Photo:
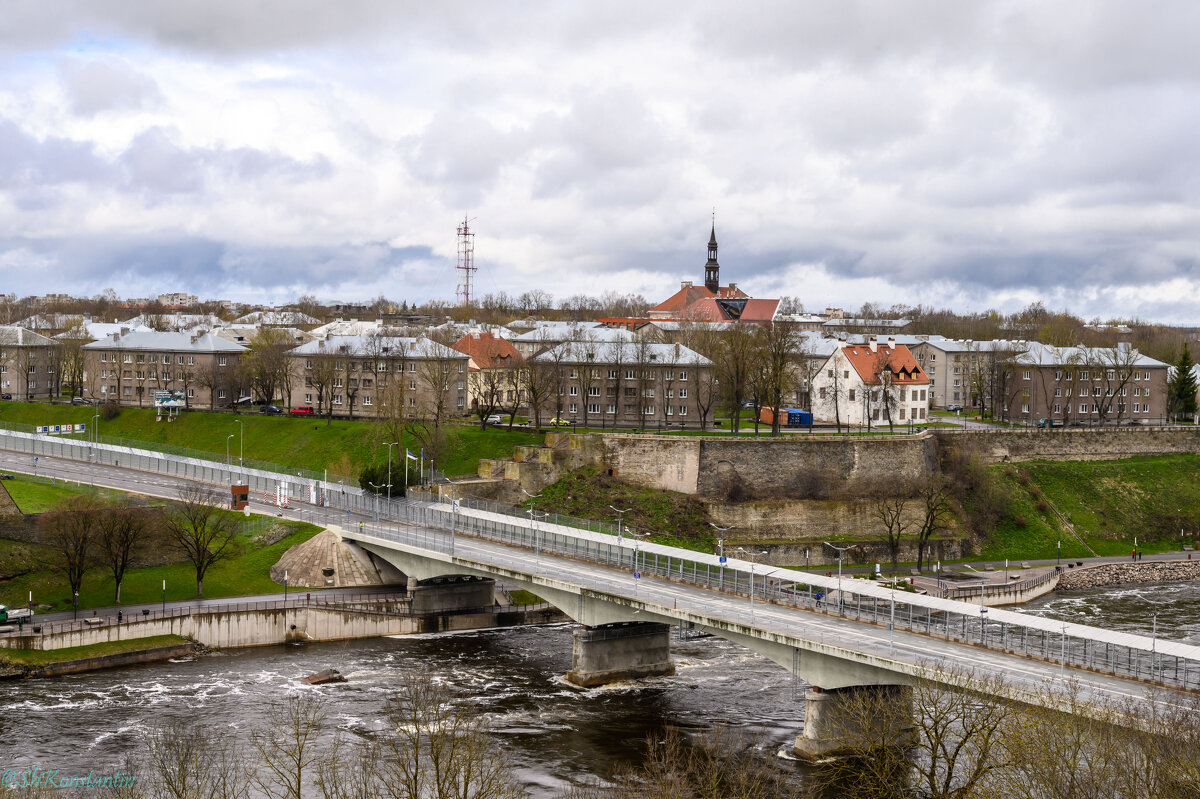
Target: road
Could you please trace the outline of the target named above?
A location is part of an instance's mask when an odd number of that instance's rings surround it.
[[[896,671],[912,674],[947,670],[999,677],[1020,694],[1031,698],[1068,683],[1077,684],[1083,696],[1114,701],[1147,699],[1146,685],[1132,681],[926,635],[920,635],[802,609],[763,603],[693,585],[649,577],[635,579],[629,570],[541,553],[537,558],[526,548],[460,535],[455,538],[455,560],[464,567],[486,573],[497,567],[525,573],[531,582],[553,580],[630,600],[639,612],[670,620],[688,614],[721,622],[745,625],[763,638],[784,635],[801,642],[801,649],[842,650],[849,660],[867,656],[893,665]],[[41,456],[37,472],[87,484],[93,478],[96,485],[168,499],[174,498],[186,481],[168,476],[144,474],[112,466],[98,466]],[[365,523],[367,535],[386,540],[425,542],[437,549],[448,549],[449,532],[403,524],[374,525],[369,518],[321,508],[282,510],[256,503],[258,511],[318,523]],[[0,469],[32,473],[30,456],[0,451]],[[1147,701],[1171,705],[1174,692],[1166,689]]]

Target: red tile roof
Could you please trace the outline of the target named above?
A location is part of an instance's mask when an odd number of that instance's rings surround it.
[[[735,299],[746,298],[750,296],[734,285],[720,286],[714,295],[704,284],[689,286],[684,286],[665,301],[649,310],[649,314],[660,316],[664,314],[679,315],[699,301],[715,299]]]
[[[773,321],[780,302],[778,299],[748,299],[740,317],[741,322],[769,322]]]
[[[885,343],[879,343],[876,351],[872,351],[869,345],[844,345],[841,350],[865,384],[880,384],[879,374],[886,368],[893,373],[893,385],[921,385],[928,384],[928,378],[915,359],[908,347],[904,345],[894,345],[893,349]]]
[[[452,349],[470,356],[472,369],[489,368],[503,368],[524,365],[524,359],[511,343],[504,339],[496,337],[489,333],[468,334],[452,345]]]

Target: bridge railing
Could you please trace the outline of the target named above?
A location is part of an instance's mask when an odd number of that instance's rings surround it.
[[[814,610],[925,633],[1083,668],[1193,689],[1200,688],[1200,648],[1054,621],[1000,609],[988,609],[946,599],[886,591],[872,583],[851,579],[836,582],[823,576],[766,567],[733,559],[721,564],[711,555],[614,536],[615,529],[572,528],[493,509],[474,509],[469,502],[452,512],[449,505],[414,498],[391,500],[322,481],[324,509],[346,512],[347,525],[352,531],[354,514],[359,514],[358,529],[428,550],[452,554],[456,532],[527,549],[537,556],[542,552],[629,570],[631,575],[653,575],[750,598]],[[0,447],[89,461],[98,446],[113,463],[200,482],[226,484],[241,476],[255,490],[287,485],[289,495],[303,497],[290,475],[232,468],[206,461],[191,463],[187,459],[139,450],[120,451],[113,446],[0,430]]]
[[[732,565],[714,564],[709,555],[549,526],[515,516],[494,517],[450,511],[448,505],[410,503],[396,522],[365,523],[363,533],[450,555],[456,549],[455,535],[465,535],[523,548],[536,558],[545,553],[627,570],[636,589],[637,581],[652,576],[746,597],[748,601],[792,607],[941,638],[1071,666],[1191,689],[1200,689],[1200,659],[1169,651],[1178,645],[1159,641],[1148,650],[1139,636],[1113,636],[1138,640],[1127,645],[1115,640],[1095,640],[1083,634],[1080,625],[1059,624],[1033,616],[883,588],[873,582],[845,577],[839,589],[837,579],[738,562]]]

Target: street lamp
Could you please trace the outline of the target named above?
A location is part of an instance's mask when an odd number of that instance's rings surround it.
[[[717,543],[718,547],[719,567],[719,590],[723,589],[723,579],[724,565],[726,561],[723,551],[723,536],[731,527],[721,527],[709,521],[709,525],[718,533]]]
[[[373,489],[373,495],[374,521],[379,522],[379,511],[378,506],[379,490],[386,486],[381,485],[377,485],[367,480],[369,486]],[[390,484],[386,487],[390,488]]]
[[[754,582],[754,570],[755,562],[749,559],[750,567],[750,574],[749,595],[751,611],[753,616]],[[748,553],[752,555],[766,555],[769,553],[766,550]],[[747,552],[742,548],[738,546],[737,551],[740,552]],[[764,587],[764,598],[766,593]]]
[[[74,619],[77,620],[78,616],[78,603],[79,595],[78,591],[74,591]]]
[[[289,571],[285,570],[283,585],[284,583],[284,598],[285,604],[287,600],[288,588],[288,572]]]
[[[384,442],[387,448],[388,458],[388,492],[387,497],[389,508],[389,514],[391,511],[390,498],[392,482],[392,468],[391,447],[398,446],[400,442]]]
[[[1057,540],[1057,566],[1061,568],[1061,540]]]
[[[624,509],[619,509],[609,504],[610,509],[618,514],[618,568],[622,565],[623,532],[623,515],[633,509],[632,507]]]
[[[162,585],[162,603],[163,613],[165,614],[166,607],[165,609],[166,580],[163,578]]]
[[[838,585],[839,613],[841,613],[843,604],[842,581],[842,570],[843,556],[844,552],[852,548],[851,546],[839,547],[828,542],[823,542],[823,544],[838,551]],[[893,583],[896,577],[893,574]]]
[[[244,469],[243,461],[244,449],[244,426],[242,420],[238,419],[233,420],[239,425],[239,468]]]
[[[537,498],[540,498],[541,494],[532,494],[523,488],[522,492],[532,500],[529,509],[530,527],[535,539],[535,555],[540,565],[540,539],[538,536],[535,521],[534,510]]]
[[[234,436],[236,434],[228,434],[226,443],[227,449],[227,458],[226,463],[228,472],[230,468],[230,441]]]

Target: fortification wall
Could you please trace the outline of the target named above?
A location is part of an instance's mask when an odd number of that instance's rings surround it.
[[[1129,426],[1104,428],[1005,429],[987,430],[959,430],[939,429],[934,435],[945,444],[970,447],[987,462],[1017,462],[1033,460],[1107,460],[1138,456],[1200,453],[1200,427],[1151,427]]]

